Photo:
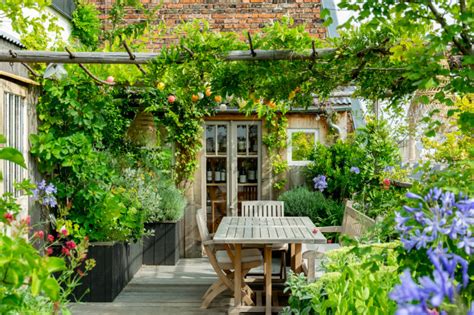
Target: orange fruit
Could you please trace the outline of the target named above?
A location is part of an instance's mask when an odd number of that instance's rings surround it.
[[[220,95],[216,95],[218,96],[215,96],[214,100],[216,100],[214,101],[218,103],[222,102],[222,97]]]
[[[193,94],[191,98],[192,100],[192,102],[197,102],[199,100],[199,96],[194,94]]]

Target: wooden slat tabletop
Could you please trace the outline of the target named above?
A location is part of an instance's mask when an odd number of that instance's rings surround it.
[[[325,244],[326,240],[322,233],[318,229],[317,233],[313,233],[313,229],[317,229],[309,217],[229,217],[223,217],[213,238],[215,243],[240,244],[266,244],[289,243],[314,243]]]

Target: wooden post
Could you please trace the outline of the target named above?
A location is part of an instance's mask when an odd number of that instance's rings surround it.
[[[0,50],[0,62],[41,63],[98,64],[146,64],[159,56],[160,52],[152,53],[133,53],[133,59],[128,52],[74,52],[74,58],[70,58],[70,54],[66,52],[15,50],[17,51]],[[245,50],[236,50],[227,52],[220,56],[223,60],[230,61],[244,61],[267,60],[312,60],[333,55],[335,52],[335,48],[324,48],[315,50],[309,49],[302,52],[296,52],[289,50],[262,50],[254,49],[253,51]],[[178,62],[186,60],[188,53],[182,55]]]

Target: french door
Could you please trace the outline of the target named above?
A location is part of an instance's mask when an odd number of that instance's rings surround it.
[[[214,233],[223,216],[230,215],[239,215],[241,210],[241,202],[247,200],[260,200],[261,188],[261,123],[254,121],[214,121],[206,123],[205,130],[203,172],[203,202],[207,212],[208,229]]]

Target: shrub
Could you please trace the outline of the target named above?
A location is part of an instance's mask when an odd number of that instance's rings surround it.
[[[307,283],[303,275],[291,275],[288,281],[288,286],[285,290],[291,292],[288,306],[282,314],[389,314],[393,314],[396,309],[396,303],[389,299],[389,293],[398,282],[399,268],[397,260],[400,242],[383,244],[363,245],[352,247],[345,247],[327,253],[327,258],[323,265],[327,272],[313,283]]]
[[[297,187],[280,195],[279,200],[285,202],[285,215],[290,216],[309,216],[315,225],[322,226],[340,225],[341,224],[344,207],[342,203],[326,198],[322,193],[310,191],[305,187]]]
[[[170,181],[160,186],[160,193],[161,197],[160,208],[161,211],[158,213],[149,213],[149,220],[155,221],[176,221],[182,218],[187,202],[182,192]]]

